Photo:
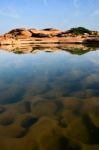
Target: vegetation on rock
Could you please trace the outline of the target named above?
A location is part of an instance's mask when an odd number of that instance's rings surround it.
[[[83,27],[75,27],[77,28],[72,28],[69,30],[69,34],[70,33],[78,35],[86,33],[91,34],[91,31],[90,30]]]

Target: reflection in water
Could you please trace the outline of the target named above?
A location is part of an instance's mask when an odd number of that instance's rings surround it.
[[[78,49],[76,44],[75,49],[70,48],[66,47],[54,53],[46,53],[50,50],[47,48],[47,52],[41,51],[35,54],[20,54],[22,55],[11,53],[13,52],[0,51],[0,149],[5,150],[13,149],[16,150],[82,150],[99,150],[99,51],[94,51],[91,47],[91,51],[85,50]],[[74,51],[80,55],[73,55],[66,51],[67,49],[72,51],[70,52],[74,54]],[[82,55],[84,51],[89,52],[83,55]]]
[[[49,44],[33,44],[29,45],[31,44],[14,45],[1,45],[0,48],[8,51],[13,52],[17,54],[30,53],[36,53],[42,51],[40,50],[48,52],[53,52],[62,50],[67,51],[73,54],[81,55],[90,51],[94,51],[93,50],[95,51],[98,47],[99,49],[99,46],[94,46],[94,44],[92,48],[92,45],[88,45],[87,43],[87,45],[77,44],[51,44],[47,43]]]

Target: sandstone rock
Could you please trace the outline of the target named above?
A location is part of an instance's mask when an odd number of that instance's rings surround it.
[[[31,29],[29,30],[32,34],[32,37],[36,37],[40,38],[45,37],[50,37],[49,33],[42,30]]]
[[[25,28],[21,28],[19,29],[15,29],[8,32],[8,34],[17,35],[22,31],[27,30]]]
[[[90,44],[97,44],[98,46],[99,42],[99,37],[92,37],[94,38],[90,37],[92,38],[85,38],[85,41],[84,39],[83,43]]]
[[[40,30],[38,30],[34,28],[28,30],[31,31],[29,32],[35,33],[39,31]]]
[[[4,37],[7,38],[13,38],[15,36],[10,33],[7,34],[5,34]]]
[[[99,37],[99,32],[97,34]]]
[[[61,32],[56,35],[59,37],[65,37],[69,36],[68,33],[64,32]]]
[[[49,28],[45,29],[42,30],[42,31],[53,36],[57,36],[57,35],[62,33],[62,31],[57,29]]]
[[[32,35],[32,33],[28,30],[24,28],[19,28],[21,29],[16,29],[12,30],[3,36],[8,37],[13,37],[20,36],[23,35],[21,36],[31,37]]]
[[[85,34],[81,35],[82,38],[88,38],[90,35],[87,33],[83,33]]]
[[[32,37],[44,38],[45,37],[50,37],[50,35],[49,34],[41,33],[43,32],[39,33],[34,33],[33,32]]]
[[[18,28],[20,29],[16,29],[12,30],[9,32],[1,36],[0,37],[0,45],[12,45],[17,44],[15,45],[22,44],[32,44],[37,43],[35,44],[40,43],[81,43],[85,42],[88,39],[91,41],[87,41],[88,42],[94,41],[92,42],[95,43],[97,41],[99,44],[99,39],[96,38],[99,38],[98,36],[87,33],[82,33],[81,31],[81,34],[72,33],[68,30],[69,31],[62,31],[57,29],[49,28],[41,30],[36,29],[32,29]]]
[[[56,31],[56,32],[61,30],[52,28],[47,28],[42,30],[47,31]]]
[[[48,29],[38,30],[34,29],[30,29],[31,33],[32,31],[32,36],[35,37],[52,37],[57,36],[59,33],[63,32],[57,29],[49,28]]]
[[[20,31],[20,35],[23,35],[27,37],[31,37],[32,35],[32,33],[27,30],[22,30],[24,31]]]

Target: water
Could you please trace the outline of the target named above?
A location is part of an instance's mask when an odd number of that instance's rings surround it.
[[[50,52],[49,51],[45,52],[43,50],[36,53],[18,54],[13,53],[2,50],[0,50],[0,146],[2,150],[7,150],[11,149],[18,150],[80,150],[99,150],[99,49],[90,48],[92,50],[84,51],[88,53],[85,53],[79,49],[78,53],[73,51],[70,52],[62,49],[60,51]]]

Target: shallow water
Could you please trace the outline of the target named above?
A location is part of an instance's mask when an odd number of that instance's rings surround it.
[[[99,50],[97,50],[88,52],[84,54],[80,52],[80,55],[70,53],[62,50],[54,52],[48,52],[40,51],[34,54],[17,54],[10,52],[0,50],[0,146],[2,150],[7,150],[11,149],[18,150],[80,150],[99,150]]]

